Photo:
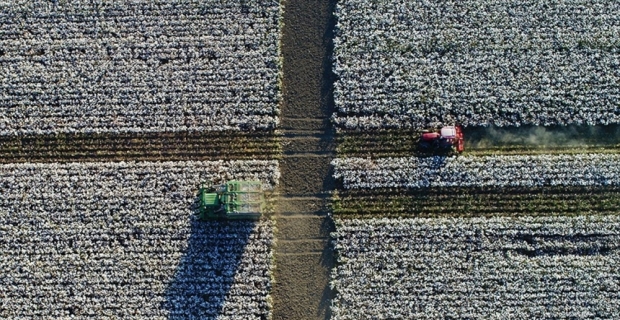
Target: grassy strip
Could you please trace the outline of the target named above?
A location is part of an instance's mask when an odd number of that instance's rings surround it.
[[[620,205],[620,187],[568,187],[483,189],[479,188],[453,188],[418,190],[389,189],[371,190],[339,191],[334,198],[333,209],[334,215],[341,217],[359,218],[382,217],[479,217],[502,216],[523,216],[576,215],[608,213],[618,212]]]
[[[280,135],[273,131],[240,132],[236,131],[227,132],[194,132],[160,133],[76,134],[5,136],[0,137],[0,163],[31,162],[103,161],[122,160],[217,160],[221,159],[240,160],[266,160],[279,158],[281,154]]]

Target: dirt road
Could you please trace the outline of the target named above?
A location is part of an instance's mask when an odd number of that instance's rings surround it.
[[[283,103],[281,108],[282,150],[284,155],[280,163],[281,172],[280,197],[276,208],[277,232],[275,284],[273,289],[274,307],[274,319],[329,319],[329,309],[332,293],[329,287],[329,274],[334,262],[329,239],[333,226],[327,215],[334,183],[331,177],[331,161],[335,154],[334,134],[329,119],[333,111],[333,98],[331,90],[334,78],[331,69],[332,35],[334,23],[333,12],[336,1],[326,0],[286,0],[284,4],[284,23],[282,43],[283,65]]]

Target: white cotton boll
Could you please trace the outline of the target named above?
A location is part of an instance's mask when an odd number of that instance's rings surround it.
[[[276,185],[278,168],[276,161],[187,161],[183,162],[142,162],[45,164],[33,163],[0,165],[0,185],[4,193],[0,200],[0,221],[4,227],[0,247],[8,259],[0,260],[0,269],[3,274],[3,304],[12,307],[0,310],[2,318],[61,316],[91,317],[105,314],[111,317],[126,318],[135,314],[149,318],[174,316],[178,313],[204,318],[219,312],[222,305],[227,306],[223,314],[253,317],[257,314],[269,316],[270,310],[267,306],[270,282],[273,223],[269,220],[258,222],[204,222],[196,224],[192,208],[200,182],[214,182],[226,172],[239,179],[260,179],[268,190]],[[33,297],[50,297],[52,302],[40,303]],[[261,302],[265,304],[247,309],[242,306]],[[18,260],[21,268],[14,268]],[[109,309],[111,304],[119,308]]]
[[[362,188],[385,188],[394,187],[417,188],[440,187],[497,187],[520,186],[529,187],[552,186],[599,186],[620,185],[620,155],[612,154],[566,154],[564,155],[529,155],[436,157],[420,158],[416,157],[402,158],[385,158],[377,159],[345,158],[332,160],[334,171],[333,175],[335,179],[341,179],[346,189]]]
[[[567,317],[574,314],[596,314],[615,318],[620,300],[609,297],[608,290],[618,290],[613,271],[618,254],[615,244],[620,238],[620,219],[616,216],[586,217],[455,218],[439,219],[335,219],[336,230],[333,234],[338,260],[337,267],[331,272],[333,289],[337,292],[332,302],[332,314],[337,319],[381,318],[389,314],[391,318],[432,319],[452,314],[476,318],[484,317],[501,319],[512,313],[523,319],[546,313],[548,317]],[[541,308],[539,299],[534,298],[543,294],[549,304]],[[567,291],[575,295],[575,299],[566,299]],[[608,248],[601,252],[598,248]]]
[[[248,6],[258,8],[256,13],[243,13],[242,4],[208,0],[203,2],[183,1],[177,5],[171,4],[153,5],[149,3],[96,3],[58,4],[52,12],[48,7],[25,2],[2,7],[7,14],[0,17],[0,31],[4,34],[21,35],[18,42],[13,36],[0,38],[0,47],[6,56],[14,57],[11,63],[0,64],[0,74],[14,75],[2,80],[6,89],[0,97],[0,104],[16,106],[6,110],[0,121],[0,135],[21,134],[149,132],[203,131],[241,130],[245,128],[270,129],[277,124],[277,105],[280,98],[277,90],[279,25],[280,4],[276,1],[259,0]],[[45,35],[34,42],[23,37],[34,31]],[[122,39],[130,39],[131,45]]]
[[[515,9],[508,4],[489,0],[463,2],[393,1],[370,2],[363,0],[346,0],[338,3],[336,13],[338,20],[333,52],[339,77],[334,92],[337,112],[334,116],[336,125],[349,129],[394,128],[420,128],[457,123],[466,126],[502,126],[574,124],[620,124],[620,116],[617,111],[620,74],[609,72],[618,68],[616,45],[620,39],[614,29],[620,9],[616,2],[597,1],[596,5],[553,3],[528,2]],[[523,18],[539,16],[544,11],[544,19]]]

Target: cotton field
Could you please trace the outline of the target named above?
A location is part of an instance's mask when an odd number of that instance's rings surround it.
[[[165,131],[267,129],[274,128],[278,122],[279,23],[280,5],[278,0],[216,1],[183,0],[179,1],[126,1],[105,2],[89,1],[0,1],[0,135],[84,132],[156,132]]]
[[[78,317],[145,318],[152,319],[175,318],[212,318],[229,319],[270,317],[271,310],[270,301],[273,233],[274,223],[267,218],[260,221],[209,222],[199,221],[195,218],[197,195],[200,183],[221,183],[230,179],[260,179],[266,189],[272,189],[278,181],[279,171],[277,161],[230,161],[186,162],[71,163],[67,164],[14,164],[0,165],[0,264],[0,288],[0,318]]]
[[[592,217],[571,217],[467,219],[336,220],[337,231],[334,235],[336,252],[339,263],[333,273],[332,287],[338,292],[332,304],[333,319],[435,319],[439,318],[492,319],[602,318],[613,319],[620,317],[620,305],[617,266],[620,238],[620,218],[616,216],[596,216]]]
[[[342,180],[343,188],[383,188],[394,187],[417,188],[440,187],[505,187],[509,186],[526,187],[555,186],[595,186],[620,185],[620,154],[558,154],[556,155],[505,155],[483,156],[439,156],[422,158],[418,157],[369,159],[357,158],[339,158],[332,161],[334,168],[334,178]]]
[[[501,126],[572,124],[607,124],[620,123],[620,2],[607,0],[548,1],[501,1],[491,0],[445,1],[400,0],[388,1],[339,0],[336,12],[337,20],[334,55],[334,71],[338,77],[334,93],[337,112],[333,117],[340,128],[355,129],[396,128],[419,128],[456,123],[466,126],[494,125]]]

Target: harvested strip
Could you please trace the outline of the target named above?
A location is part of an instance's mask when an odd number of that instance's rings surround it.
[[[395,187],[410,188],[451,187],[527,187],[550,186],[597,186],[620,185],[620,154],[567,154],[565,155],[528,155],[506,156],[464,156],[419,158],[415,157],[403,158],[383,158],[379,159],[345,158],[336,159],[331,163],[335,166],[334,177],[342,180],[343,187],[347,189],[356,188],[391,188]]]
[[[614,319],[620,317],[620,286],[617,280],[617,261],[620,257],[620,216],[590,216],[586,217],[546,217],[446,219],[336,219],[335,248],[339,263],[332,275],[332,287],[337,293],[332,305],[332,319],[388,318],[393,319],[436,319],[440,318],[463,319],[496,319],[599,318]]]
[[[273,223],[269,218],[258,222],[201,222],[195,218],[198,187],[202,183],[218,183],[231,179],[259,179],[267,189],[272,189],[278,181],[279,171],[277,161],[229,161],[189,162],[122,162],[118,163],[12,164],[0,165],[0,255],[0,285],[2,289],[1,318],[81,317],[142,318],[156,319],[179,318],[269,318],[271,311],[269,294],[271,286]]]
[[[620,153],[620,125],[595,126],[577,125],[543,127],[539,126],[504,127],[469,127],[463,128],[465,139],[465,154],[469,155],[512,154],[607,153]],[[377,130],[369,131],[339,130],[337,137],[337,151],[340,157],[397,157],[423,155],[419,153],[418,146],[422,130]]]
[[[517,188],[511,187],[482,189],[478,188],[399,189],[377,189],[371,190],[359,189],[345,190],[338,193],[334,200],[333,214],[343,218],[404,217],[461,217],[520,216],[587,215],[608,213],[615,214],[619,212],[620,204],[620,186],[608,186],[606,187],[563,187]]]
[[[200,132],[141,133],[71,134],[8,136],[0,136],[0,163],[37,162],[99,161],[138,160],[217,160],[221,159],[236,160],[266,160],[279,158],[281,151],[279,134],[269,131],[258,131],[250,132],[232,131],[222,132],[204,131]]]

